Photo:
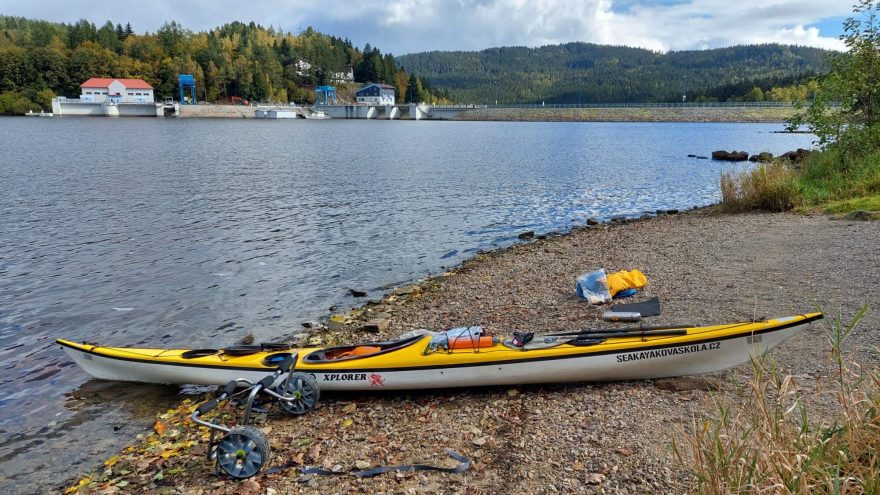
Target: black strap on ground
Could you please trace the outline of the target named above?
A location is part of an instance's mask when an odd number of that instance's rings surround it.
[[[658,297],[655,297],[642,302],[636,303],[617,304],[611,307],[611,310],[617,312],[634,312],[638,313],[643,317],[657,316],[661,314],[660,302]]]
[[[302,474],[313,474],[325,476],[333,476],[346,475],[364,478],[370,477],[389,472],[430,471],[435,471],[455,474],[463,472],[470,468],[470,463],[469,459],[455,451],[446,448],[446,454],[459,462],[458,466],[451,468],[446,468],[435,466],[419,464],[392,466],[380,466],[364,470],[353,470],[336,472],[320,468],[308,467],[297,467],[298,471]],[[296,466],[297,462],[290,462],[270,468],[264,471],[264,474],[270,474],[277,473]]]

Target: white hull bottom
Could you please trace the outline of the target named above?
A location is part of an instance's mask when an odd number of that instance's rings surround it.
[[[783,343],[801,329],[796,326],[762,333],[753,337],[749,335],[713,341],[677,345],[654,349],[535,360],[528,360],[528,352],[522,353],[525,361],[509,363],[500,362],[453,367],[363,370],[334,370],[326,372],[302,370],[315,376],[322,390],[396,390],[570,382],[593,382],[646,379],[707,373],[723,370],[743,363]],[[77,364],[94,377],[109,380],[176,384],[221,385],[238,378],[256,381],[270,374],[269,370],[241,370],[148,363],[104,357],[64,347]]]

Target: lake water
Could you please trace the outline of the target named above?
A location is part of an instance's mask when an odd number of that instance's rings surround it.
[[[782,126],[761,124],[558,123],[193,120],[182,119],[45,119],[1,118],[0,123],[0,399],[0,493],[39,492],[91,467],[110,451],[126,443],[178,395],[178,388],[114,384],[88,379],[52,341],[59,337],[117,345],[212,347],[230,344],[250,332],[260,342],[296,332],[302,322],[328,315],[328,307],[357,305],[347,289],[363,289],[377,299],[386,288],[441,271],[478,251],[512,244],[520,231],[565,231],[591,217],[603,218],[714,203],[719,199],[719,175],[737,166],[685,157],[721,149],[780,152],[810,145],[811,135],[774,133]]]

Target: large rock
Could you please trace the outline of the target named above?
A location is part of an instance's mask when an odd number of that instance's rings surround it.
[[[732,151],[730,152],[723,150],[712,151],[712,160],[729,161],[745,161],[749,159],[748,153],[743,151]]]
[[[803,163],[806,158],[811,154],[812,151],[800,148],[795,151],[790,151],[780,155],[781,159],[790,161],[790,162],[795,164],[799,164]]]

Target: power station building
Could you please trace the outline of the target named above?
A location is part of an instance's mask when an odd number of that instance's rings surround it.
[[[383,105],[395,105],[395,87],[384,84],[371,83],[363,87],[356,92],[356,100],[358,104]]]

